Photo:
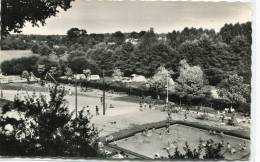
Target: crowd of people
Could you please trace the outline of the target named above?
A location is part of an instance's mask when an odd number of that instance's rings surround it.
[[[227,152],[233,155],[234,154],[238,152],[239,151],[246,151],[247,149],[247,145],[245,141],[244,141],[242,145],[240,142],[239,147],[239,148],[236,147],[231,145],[228,141],[226,144],[226,152]]]
[[[240,148],[231,145],[231,144],[228,140],[226,143],[226,149],[224,153],[227,153],[225,152],[232,154],[232,155],[236,153],[238,151],[236,150],[242,151],[246,151],[247,149],[247,143],[244,141],[242,145],[240,142],[239,147]],[[222,138],[221,142],[220,142],[223,147],[224,147],[224,143],[225,143],[223,139],[224,137],[225,136],[223,131],[217,131],[213,129],[209,129],[209,135],[216,136],[216,135],[220,137],[221,138]],[[206,143],[205,145],[204,140],[202,140],[201,136],[199,139],[200,144],[201,142],[203,147],[204,145],[205,147]]]

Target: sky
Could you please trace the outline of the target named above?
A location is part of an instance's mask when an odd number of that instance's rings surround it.
[[[50,34],[65,34],[71,28],[76,27],[81,29],[85,29],[88,33],[111,33],[117,31],[127,32],[136,31],[147,30],[152,26],[157,33],[165,33],[170,32],[173,30],[181,30],[185,27],[200,27],[210,29],[214,29],[217,31],[226,23],[233,23],[251,21],[252,11],[251,2],[191,2],[179,1],[141,1],[137,0],[133,1],[118,1],[84,0],[77,0],[72,3],[72,7],[66,11],[60,11],[56,17],[47,18],[46,25],[42,27],[32,27],[30,23],[26,23],[26,25],[23,29],[23,34],[41,34],[45,35]]]

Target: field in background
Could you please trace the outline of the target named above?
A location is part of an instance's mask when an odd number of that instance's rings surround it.
[[[30,50],[0,50],[0,64],[4,61],[14,59],[16,58],[27,57],[34,55]]]

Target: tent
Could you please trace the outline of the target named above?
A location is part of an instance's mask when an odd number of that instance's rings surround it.
[[[147,80],[144,76],[135,74],[132,74],[131,77],[132,77],[132,81],[135,82],[145,82],[143,83],[147,82]]]

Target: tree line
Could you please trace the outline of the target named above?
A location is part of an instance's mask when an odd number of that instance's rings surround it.
[[[19,42],[30,42],[31,48],[32,52],[41,55],[39,63],[48,61],[59,66],[70,67],[75,73],[82,73],[82,70],[88,68],[95,73],[99,73],[104,69],[106,75],[112,75],[113,69],[118,68],[127,76],[134,73],[143,75],[147,77],[151,77],[159,66],[163,65],[168,69],[173,71],[172,77],[176,79],[179,74],[179,62],[184,58],[190,65],[199,65],[204,72],[207,80],[210,85],[218,85],[230,72],[234,72],[243,77],[245,82],[250,84],[251,72],[251,45],[252,41],[251,34],[251,21],[246,23],[226,24],[217,33],[214,29],[209,30],[200,28],[199,29],[186,27],[181,31],[173,31],[166,34],[158,34],[154,32],[153,28],[147,31],[124,33],[118,31],[114,33],[98,34],[93,33],[89,34],[83,29],[73,28],[68,31],[66,36],[26,36],[26,38],[32,37],[35,42],[24,41]],[[25,36],[17,35],[15,40],[11,34],[10,39],[5,39],[2,43],[5,47],[5,42],[21,39],[24,39]],[[64,73],[65,69],[59,69]]]

